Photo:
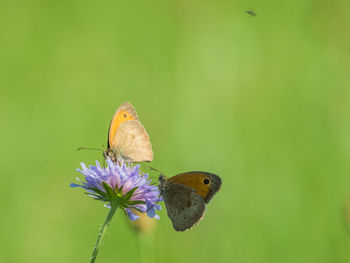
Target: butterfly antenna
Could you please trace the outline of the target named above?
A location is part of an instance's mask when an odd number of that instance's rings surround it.
[[[149,169],[155,171],[159,172],[161,176],[162,174],[164,177],[164,173],[161,171],[157,169],[150,166],[149,165]]]
[[[155,168],[154,168],[147,164],[146,166],[146,163],[143,167],[143,169],[145,169],[148,173],[150,177],[152,180],[153,182],[153,178],[154,180],[156,176],[159,177],[161,175],[165,176],[163,172]],[[154,171],[155,171],[159,173],[159,175],[154,174],[153,170]],[[151,183],[152,185],[156,185],[157,184]],[[140,163],[143,164],[145,163]]]
[[[95,150],[102,151],[103,153],[104,150],[97,148],[84,147],[80,147],[76,149],[79,150]]]

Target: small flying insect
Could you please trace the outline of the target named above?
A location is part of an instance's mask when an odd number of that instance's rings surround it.
[[[253,16],[257,16],[257,15],[254,11],[250,10],[246,10],[245,12],[250,15]]]

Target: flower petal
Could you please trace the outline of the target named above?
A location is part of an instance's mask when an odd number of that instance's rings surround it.
[[[140,217],[135,214],[129,209],[125,209],[130,220],[133,221],[137,220],[137,219]]]

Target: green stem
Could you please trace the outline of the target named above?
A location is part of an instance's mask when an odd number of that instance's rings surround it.
[[[113,217],[119,205],[119,203],[117,202],[112,202],[111,205],[111,207],[107,217],[99,233],[99,235],[94,247],[92,255],[90,261],[90,263],[94,263],[95,261],[104,236],[107,231],[108,227],[110,224],[111,220]]]

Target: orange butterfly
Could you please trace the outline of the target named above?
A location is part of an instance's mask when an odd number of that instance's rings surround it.
[[[107,150],[105,150],[103,154],[106,159],[109,158],[114,162],[121,159],[133,162],[149,162],[153,160],[153,152],[149,137],[145,129],[139,120],[135,108],[128,102],[124,102],[117,110],[113,117],[109,127],[108,135]]]

